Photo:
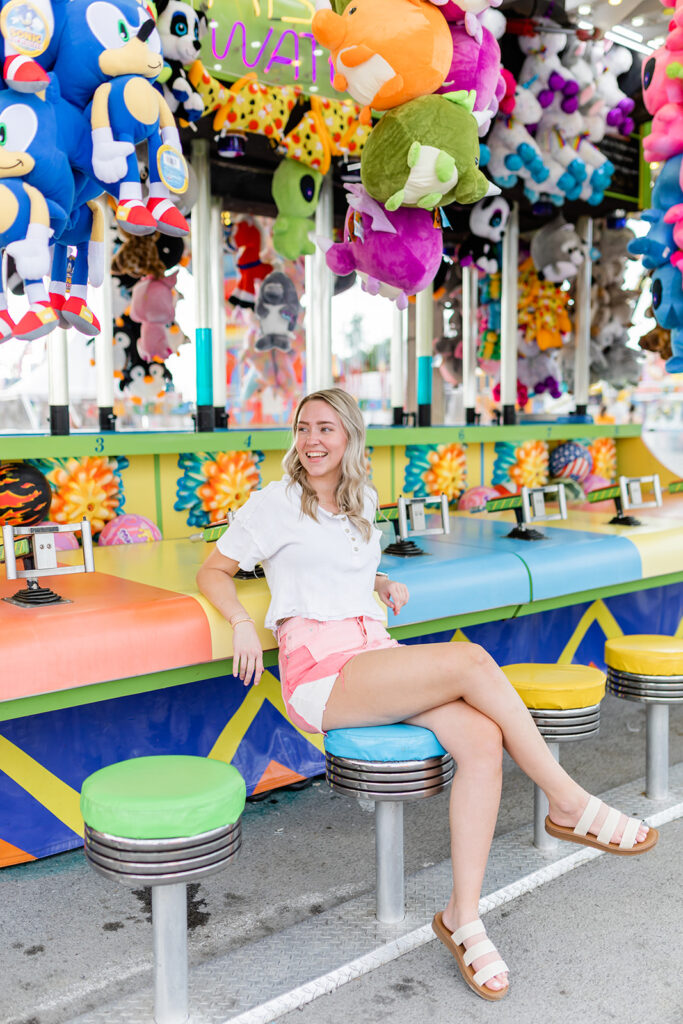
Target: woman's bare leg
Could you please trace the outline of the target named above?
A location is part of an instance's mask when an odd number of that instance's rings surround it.
[[[464,642],[403,646],[359,653],[350,660],[333,686],[323,717],[323,729],[394,723],[407,720],[414,716],[460,699],[496,723],[501,730],[505,748],[520,767],[545,793],[548,799],[550,817],[558,825],[575,825],[583,811],[589,796],[553,758],[523,702],[493,659],[480,645]],[[591,829],[596,835],[607,812],[604,808]],[[647,837],[647,826],[641,826],[636,837],[639,843]],[[613,836],[618,841],[626,821],[625,815]]]
[[[457,769],[451,788],[449,810],[453,888],[449,901],[443,912],[444,925],[451,931],[477,919],[482,885],[499,807],[502,779],[502,734],[498,726],[461,699],[409,718],[408,722],[430,729],[456,761]],[[499,974],[487,981],[485,985],[496,992],[507,986],[507,974]],[[478,971],[497,958],[497,954],[489,953],[473,961],[473,970]],[[464,941],[467,948],[482,940],[485,936],[479,933]]]

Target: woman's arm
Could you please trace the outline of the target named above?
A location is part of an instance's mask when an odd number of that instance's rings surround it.
[[[246,685],[253,681],[257,685],[263,672],[263,653],[254,622],[238,599],[236,588],[233,578],[239,567],[239,562],[222,554],[215,548],[197,572],[197,584],[200,591],[233,627],[233,674],[240,677]]]

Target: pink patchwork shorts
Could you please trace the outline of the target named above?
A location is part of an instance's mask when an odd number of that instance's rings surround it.
[[[282,695],[289,715],[293,723],[306,732],[321,733],[323,713],[334,683],[344,666],[354,655],[366,651],[399,646],[398,642],[391,637],[381,621],[366,615],[342,620],[325,622],[299,617],[288,618],[278,629],[279,661]]]

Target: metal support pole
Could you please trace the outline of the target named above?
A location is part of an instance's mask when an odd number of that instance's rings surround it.
[[[212,397],[214,409],[214,427],[221,429],[227,427],[226,403],[227,399],[227,381],[226,377],[227,365],[226,334],[225,330],[226,324],[223,271],[223,240],[222,201],[220,197],[214,197],[211,201],[211,320],[211,326],[213,357],[212,361],[213,371]]]
[[[327,265],[324,251],[317,246],[314,255],[305,257],[305,277],[306,311],[305,325],[306,355],[305,371],[306,377],[306,394],[332,386],[332,357],[331,306],[333,290],[333,275]],[[333,205],[332,178],[331,173],[324,178],[315,215],[315,234],[331,239],[333,231]]]
[[[474,264],[462,269],[462,325],[461,332],[462,342],[463,388],[465,424],[474,424],[476,420],[476,396],[477,392],[476,365],[476,355],[478,335],[477,313],[478,305],[478,272]]]
[[[555,850],[559,841],[545,832],[545,821],[549,808],[548,800],[543,791],[534,783],[534,846],[541,851],[548,852]],[[559,764],[559,744],[555,742],[548,742],[547,746],[549,751]]]
[[[646,705],[646,795],[649,799],[662,800],[668,796],[669,752],[669,705],[651,703]]]
[[[376,915],[379,922],[386,923],[396,923],[402,921],[405,914],[403,839],[403,803],[396,801],[375,801],[376,852]]]
[[[426,426],[431,425],[432,375],[433,317],[433,283],[430,283],[426,288],[416,294],[416,354],[417,376],[417,422],[419,426]]]
[[[587,251],[585,260],[578,270],[576,281],[575,304],[575,330],[574,393],[575,411],[577,415],[585,416],[587,411],[588,395],[590,380],[591,294],[592,272],[592,263],[589,255],[593,242],[593,218],[584,216],[579,218],[576,231],[585,243]]]
[[[403,425],[405,384],[404,377],[404,335],[405,313],[394,304],[392,323],[392,331],[390,347],[390,383],[392,414],[393,425]]]
[[[503,238],[502,249],[501,301],[501,402],[504,424],[514,424],[516,420],[515,408],[517,392],[517,342],[518,320],[517,313],[518,293],[519,208],[517,203],[513,203]]]
[[[113,330],[111,267],[112,249],[110,209],[108,203],[100,202],[102,207],[104,236],[103,240],[105,273],[101,292],[102,300],[102,315],[101,330],[94,340],[96,383],[99,427],[100,431],[114,431],[116,421],[113,410],[114,401]]]
[[[54,435],[66,435],[70,434],[69,415],[68,354],[68,331],[58,327],[47,336],[48,376],[48,393],[50,433]]]
[[[189,1017],[188,1007],[187,958],[187,914],[186,887],[184,883],[152,886],[152,909],[154,964],[154,1019],[157,1024],[185,1024]]]
[[[202,432],[214,430],[212,350],[211,311],[211,246],[210,242],[211,204],[209,144],[207,139],[195,139],[192,143],[192,164],[197,180],[198,195],[191,217],[192,267],[195,298],[195,335],[197,395],[196,430]]]

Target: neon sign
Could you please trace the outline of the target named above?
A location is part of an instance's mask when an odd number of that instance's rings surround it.
[[[269,55],[265,65],[260,73],[266,75],[270,72],[274,65],[287,65],[293,68],[295,82],[299,79],[302,68],[304,55],[307,61],[310,51],[310,80],[315,84],[317,77],[317,54],[318,46],[311,32],[298,32],[290,27],[278,33],[269,27],[262,42],[256,41],[249,45],[257,51],[254,61],[248,61],[247,50],[247,28],[243,22],[237,20],[233,24],[223,52],[218,52],[216,34],[216,26],[212,27],[211,47],[214,60],[223,61],[229,56],[238,29],[241,33],[241,61],[245,68],[252,69],[259,65],[269,51]],[[327,60],[330,84],[334,77],[334,68],[328,56]],[[311,19],[283,18],[282,20],[307,22]],[[287,56],[282,50],[291,47],[292,56]],[[273,1],[269,0],[268,11]],[[273,41],[275,45],[268,51]],[[259,0],[253,0],[255,6]]]

